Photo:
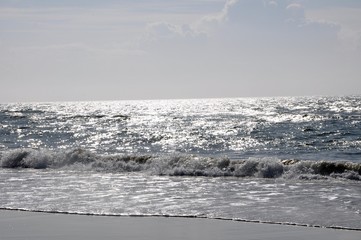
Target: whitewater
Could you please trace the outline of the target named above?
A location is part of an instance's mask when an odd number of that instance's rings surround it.
[[[361,96],[345,96],[341,97],[296,97],[130,101],[34,103],[18,103],[0,104],[0,209],[5,209],[94,215],[195,217],[348,229],[361,231]]]

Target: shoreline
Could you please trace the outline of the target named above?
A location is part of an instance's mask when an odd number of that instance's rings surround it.
[[[264,223],[260,223],[230,220],[226,221],[219,221],[223,219],[215,219],[188,217],[130,216],[112,216],[96,215],[36,212],[21,210],[8,210],[0,209],[0,227],[1,239],[27,239],[31,240],[52,239],[82,239],[86,240],[97,239],[157,239],[161,240],[178,239],[198,239],[202,240],[223,239],[273,239],[277,240],[300,239],[326,239],[324,240],[341,239],[355,240],[361,239],[361,231],[356,231],[341,229],[335,229],[316,227],[310,227]]]
[[[293,226],[298,227],[311,228],[330,229],[346,231],[352,231],[361,232],[361,228],[355,228],[339,226],[325,226],[304,224],[300,223],[282,222],[276,222],[256,220],[236,219],[232,219],[217,217],[212,218],[192,215],[172,216],[174,215],[158,215],[154,214],[146,215],[136,215],[132,214],[128,215],[114,214],[87,213],[75,212],[53,211],[34,210],[5,208],[0,207],[0,211],[13,211],[35,213],[49,214],[70,215],[80,216],[101,217],[113,217],[128,218],[126,217],[133,218],[171,218],[180,219],[178,218],[185,219],[204,219],[222,221],[227,221],[244,223],[263,224],[275,225],[286,226]]]

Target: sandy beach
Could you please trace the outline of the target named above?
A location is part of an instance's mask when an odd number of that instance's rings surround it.
[[[55,239],[82,239],[86,240],[97,239],[156,239],[160,240],[177,239],[197,239],[212,240],[221,239],[225,240],[238,239],[259,239],[278,240],[295,239],[356,240],[361,239],[361,232],[357,231],[328,229],[255,223],[250,223],[205,219],[179,218],[149,217],[125,217],[91,216],[29,212],[0,210],[0,239],[5,240],[26,239],[30,240]]]

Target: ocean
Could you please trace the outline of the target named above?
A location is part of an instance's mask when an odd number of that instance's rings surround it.
[[[110,216],[145,216],[190,217],[334,228],[361,230],[361,96],[345,96],[341,97],[299,97],[253,98],[175,100],[77,102],[33,103],[18,103],[0,104],[0,209]]]

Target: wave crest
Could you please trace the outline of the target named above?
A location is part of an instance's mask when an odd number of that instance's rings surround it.
[[[361,164],[352,162],[285,160],[281,160],[273,158],[252,158],[245,160],[231,160],[227,158],[216,158],[182,154],[182,155],[111,155],[108,156],[100,155],[82,149],[75,149],[68,151],[58,151],[23,149],[17,149],[0,154],[0,166],[3,168],[21,168],[44,169],[49,168],[53,169],[86,170],[113,172],[138,172],[143,171],[158,175],[183,176],[234,177],[280,178],[317,179],[340,178],[361,181]]]

